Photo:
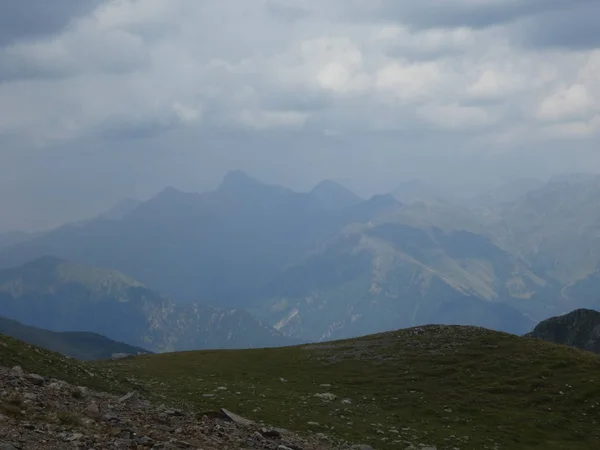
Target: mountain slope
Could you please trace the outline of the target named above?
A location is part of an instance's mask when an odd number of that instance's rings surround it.
[[[597,226],[600,221],[600,176],[579,178],[575,177],[554,179],[538,189],[529,192],[518,200],[504,205],[490,217],[486,232],[499,246],[519,255],[528,262],[531,268],[542,276],[556,280],[564,285],[581,278],[597,270],[600,264],[600,233]]]
[[[227,175],[217,190],[202,194],[188,194],[170,187],[128,213],[120,220],[95,220],[80,226],[66,226],[33,240],[0,251],[0,267],[12,267],[45,255],[54,255],[61,258],[119,270],[179,301],[196,301],[203,298],[221,307],[246,307],[249,298],[255,298],[260,288],[293,262],[353,221],[370,220],[384,209],[396,206],[374,199],[351,207],[333,211],[325,209],[312,194],[297,193],[281,187],[267,185],[252,179],[242,172],[236,171]]]
[[[310,193],[319,200],[322,206],[328,209],[343,209],[360,203],[364,200],[349,189],[338,183],[331,180],[324,180],[315,186]]]
[[[36,237],[36,234],[33,234],[20,231],[10,231],[6,232],[0,232],[0,249],[31,240]]]
[[[527,334],[528,337],[532,337],[559,344],[566,345],[593,352],[600,353],[600,313],[594,310],[582,309],[578,309],[567,314],[560,316],[547,319],[538,324],[532,332]]]
[[[97,334],[85,332],[54,332],[24,325],[16,321],[0,317],[0,333],[42,348],[60,353],[67,356],[81,360],[109,359],[115,353],[137,354],[149,352],[141,348],[114,341]]]
[[[118,272],[64,261],[51,257],[44,257],[14,269],[0,270],[0,315],[37,327],[55,331],[87,331],[100,334],[121,342],[155,351],[186,350],[204,348],[239,348],[283,345],[292,342],[243,311],[239,310],[224,310],[194,303],[179,305]]]
[[[531,329],[534,323],[509,305],[508,301],[518,302],[528,298],[544,283],[521,267],[521,262],[494,245],[485,237],[466,232],[444,232],[438,229],[422,229],[396,223],[352,226],[314,252],[302,263],[289,268],[269,285],[263,295],[267,299],[256,312],[285,334],[315,340],[349,337],[385,330],[428,323],[454,323],[483,325],[496,329],[521,334]]]

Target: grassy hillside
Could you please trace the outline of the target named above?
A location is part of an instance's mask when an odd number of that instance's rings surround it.
[[[11,337],[0,334],[0,365],[6,367],[21,366],[25,371],[64,380],[75,385],[85,386],[108,392],[126,392],[136,387],[123,379],[114,376],[108,371],[100,367],[94,367],[86,363],[67,357],[55,352],[36,347]]]
[[[372,445],[378,449],[396,449],[404,441],[434,444],[440,449],[579,449],[600,448],[600,358],[593,354],[536,340],[471,327],[426,326],[344,341],[288,348],[253,350],[203,351],[144,356],[124,361],[96,363],[120,376],[132,376],[148,387],[149,392],[185,403],[201,412],[226,407],[253,419],[296,430],[318,432]],[[334,393],[336,400],[325,400],[315,394]]]
[[[67,356],[81,360],[109,359],[113,353],[124,353],[135,354],[139,352],[148,353],[148,351],[138,347],[134,347],[120,342],[114,341],[98,334],[86,332],[55,332],[28,326],[16,321],[0,317],[0,333],[46,349],[60,353]]]

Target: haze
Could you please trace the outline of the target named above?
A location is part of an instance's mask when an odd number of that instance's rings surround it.
[[[453,192],[474,194],[500,183],[524,177],[544,178],[563,171],[599,171],[598,134],[600,130],[600,3],[592,0],[443,0],[326,0],[255,0],[243,1],[151,0],[137,1],[19,0],[0,2],[0,229],[43,229],[95,214],[124,198],[146,199],[168,185],[187,191],[203,191],[214,187],[228,170],[241,169],[264,181],[306,191],[324,178],[336,179],[363,196],[390,191],[404,181],[419,177]]]

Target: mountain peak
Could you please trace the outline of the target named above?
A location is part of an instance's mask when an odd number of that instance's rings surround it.
[[[264,184],[257,180],[251,177],[241,170],[234,170],[229,172],[224,176],[222,181],[218,188],[219,191],[236,191],[265,186]]]
[[[253,198],[257,199],[274,198],[280,198],[280,196],[289,194],[293,192],[286,188],[280,186],[267,184],[251,177],[241,170],[235,170],[227,173],[224,177],[221,183],[217,189],[218,192],[229,194],[235,197],[246,199]]]
[[[25,269],[32,268],[54,268],[65,261],[62,259],[52,255],[45,255],[29,261],[22,265],[21,268]]]
[[[567,314],[547,319],[538,324],[532,332],[527,335],[527,336],[541,339],[547,341],[569,346],[598,353],[600,353],[600,338],[599,334],[600,326],[600,312],[589,309],[577,309]]]
[[[323,207],[330,209],[340,209],[355,205],[361,202],[362,200],[359,196],[338,182],[328,179],[326,179],[317,184],[311,191],[310,194],[317,198]]]

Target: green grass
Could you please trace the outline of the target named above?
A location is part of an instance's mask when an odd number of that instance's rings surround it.
[[[592,354],[535,340],[469,327],[424,327],[339,342],[289,348],[233,351],[203,351],[144,356],[129,360],[102,363],[101,367],[109,367],[118,376],[132,376],[146,386],[153,395],[186,404],[200,413],[224,407],[255,420],[298,431],[320,432],[353,442],[368,443],[379,449],[397,449],[400,441],[435,444],[439,448],[482,449],[486,448],[521,449],[579,449],[600,448],[600,358]],[[329,391],[338,396],[336,401],[326,402],[313,395]],[[340,401],[349,398],[350,404]]]
[[[332,437],[358,443],[367,443],[379,450],[404,448],[400,441],[433,444],[439,449],[541,449],[580,450],[600,447],[600,357],[593,354],[536,340],[470,327],[443,327],[431,326],[404,330],[345,341],[277,349],[202,351],[142,356],[127,360],[83,363],[4,337],[0,337],[0,363],[6,366],[21,365],[25,370],[64,379],[72,383],[104,390],[122,392],[135,388],[161,402],[185,405],[200,414],[226,408],[254,420],[306,433],[322,432]],[[338,398],[328,403],[314,395],[330,391]],[[19,414],[17,406],[4,402],[5,413]]]
[[[35,373],[64,380],[75,385],[85,386],[104,391],[121,393],[131,389],[135,386],[123,378],[117,378],[99,367],[95,367],[48,350],[42,349],[10,337],[0,334],[0,366],[11,367],[19,365],[27,372]]]

